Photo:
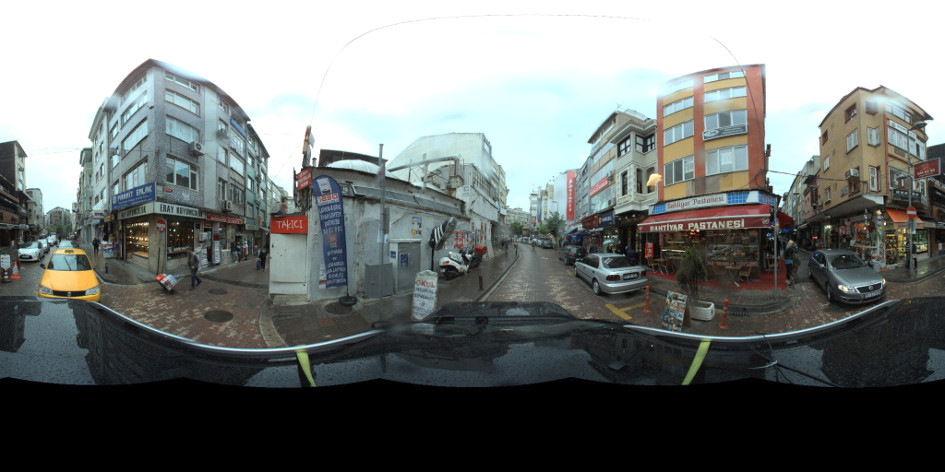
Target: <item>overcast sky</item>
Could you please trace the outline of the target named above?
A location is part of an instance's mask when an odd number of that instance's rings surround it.
[[[453,2],[307,2],[171,1],[159,2],[20,2],[4,6],[3,46],[0,50],[0,142],[18,140],[27,152],[27,185],[43,190],[45,210],[58,206],[70,208],[76,197],[80,150],[91,145],[88,136],[95,111],[128,73],[150,57],[176,65],[216,83],[245,109],[270,154],[269,172],[276,183],[290,190],[292,169],[300,167],[302,135],[311,123],[316,147],[377,155],[381,143],[389,160],[418,137],[449,132],[483,132],[492,143],[494,158],[506,169],[510,206],[527,208],[529,192],[563,170],[580,167],[589,152],[588,138],[616,108],[629,108],[655,118],[658,85],[669,78],[718,66],[765,63],[767,74],[767,141],[773,152],[769,177],[776,193],[783,193],[801,165],[818,152],[819,123],[834,104],[856,87],[887,86],[915,101],[937,119],[945,112],[945,93],[941,93],[940,24],[945,8],[936,2],[826,1],[523,2],[501,1]],[[931,146],[945,142],[945,125],[936,119],[927,128]]]

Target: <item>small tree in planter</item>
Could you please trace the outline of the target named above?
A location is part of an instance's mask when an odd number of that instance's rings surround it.
[[[696,319],[705,320],[711,319],[714,312],[714,303],[699,301],[699,282],[705,280],[707,275],[706,267],[701,255],[697,249],[692,246],[686,249],[676,273],[676,279],[687,296],[686,312],[683,326],[689,326],[689,322],[692,312],[696,313]]]

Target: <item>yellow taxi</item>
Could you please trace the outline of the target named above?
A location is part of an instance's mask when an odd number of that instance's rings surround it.
[[[49,256],[48,265],[42,265],[45,270],[38,287],[38,293],[39,297],[77,299],[97,302],[100,298],[100,289],[99,282],[87,255],[83,250],[76,248],[58,248]]]

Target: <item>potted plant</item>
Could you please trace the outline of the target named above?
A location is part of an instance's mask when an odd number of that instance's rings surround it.
[[[686,312],[684,326],[688,326],[690,317],[702,321],[710,321],[714,316],[714,303],[699,300],[699,282],[706,279],[707,274],[706,267],[701,254],[696,248],[690,247],[685,250],[676,273],[676,279],[687,296]]]

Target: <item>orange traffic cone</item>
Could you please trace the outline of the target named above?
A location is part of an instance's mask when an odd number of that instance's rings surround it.
[[[18,266],[17,261],[14,261],[14,264],[11,278],[14,279],[18,279],[20,278],[18,274]]]

